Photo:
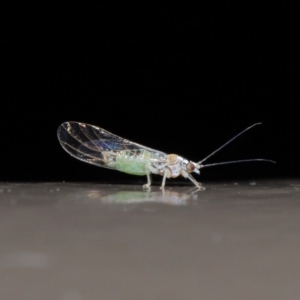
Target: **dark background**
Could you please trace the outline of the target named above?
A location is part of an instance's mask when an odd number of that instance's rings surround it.
[[[206,156],[240,131],[256,122],[263,122],[262,126],[253,129],[210,159],[207,163],[246,158],[266,158],[276,160],[276,165],[265,163],[251,163],[203,169],[199,181],[299,177],[299,53],[299,35],[296,31],[297,17],[293,13],[294,8],[280,7],[249,7],[245,5],[209,7],[202,5],[190,5],[174,2],[168,6],[116,4],[108,5],[99,4],[79,5],[73,4],[68,7],[25,6],[5,12],[2,26],[1,41],[1,136],[0,181],[47,181],[144,182],[145,178],[136,177],[82,163],[68,155],[61,147],[56,136],[57,127],[64,121],[79,121],[99,126],[125,138],[168,153],[177,153],[189,159],[197,161]],[[162,178],[155,177],[156,182]]]

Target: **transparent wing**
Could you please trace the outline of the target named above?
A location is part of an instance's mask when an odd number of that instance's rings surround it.
[[[164,162],[166,159],[167,154],[144,146],[120,137],[101,128],[87,124],[73,121],[71,122],[66,122],[60,125],[57,132],[59,141],[62,146],[69,154],[82,161],[98,166],[111,169],[115,167],[106,165],[108,160],[114,160],[116,156],[122,152],[129,156],[137,157],[143,153],[147,152],[149,161]]]

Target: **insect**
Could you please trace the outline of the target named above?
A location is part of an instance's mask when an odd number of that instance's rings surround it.
[[[265,159],[251,159],[231,161],[203,165],[202,163],[242,134],[255,126],[262,124],[256,123],[245,129],[202,160],[198,162],[194,162],[186,159],[176,154],[168,154],[139,144],[120,137],[105,130],[99,127],[83,123],[70,121],[60,125],[58,129],[58,138],[63,148],[71,155],[78,159],[87,163],[102,167],[116,170],[134,175],[143,176],[147,176],[147,183],[142,187],[147,188],[151,187],[151,174],[157,174],[163,176],[161,187],[163,189],[167,178],[175,178],[181,175],[189,180],[200,190],[204,189],[195,179],[191,173],[200,174],[200,169],[207,167],[226,164],[255,161],[265,161],[275,163],[274,161]]]

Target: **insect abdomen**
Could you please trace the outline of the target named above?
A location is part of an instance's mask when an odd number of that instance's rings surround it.
[[[133,175],[141,176],[146,175],[147,175],[146,165],[149,163],[149,159],[152,158],[152,154],[150,152],[146,151],[142,151],[142,152],[138,154],[134,154],[133,155],[131,151],[121,151],[121,152],[117,154],[114,161],[108,163],[108,165],[118,170],[119,171]]]

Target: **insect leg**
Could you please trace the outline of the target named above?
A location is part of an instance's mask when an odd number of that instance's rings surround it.
[[[166,168],[164,169],[164,173],[161,187],[159,188],[163,190],[165,186],[166,177],[168,177],[168,179],[171,175],[170,170]]]
[[[151,174],[149,173],[147,173],[147,184],[145,184],[144,183],[143,188],[149,188],[151,185]]]
[[[181,173],[183,177],[187,178],[200,190],[205,190],[205,188],[200,185],[195,179],[192,175],[182,170]]]
[[[160,188],[160,189],[164,189],[166,178],[166,171],[163,176],[162,184]]]
[[[145,168],[147,172],[147,184],[145,184],[144,183],[143,188],[148,188],[150,187],[152,182],[151,177],[151,173],[157,173],[157,170],[152,167],[151,164],[147,164],[145,167]]]

